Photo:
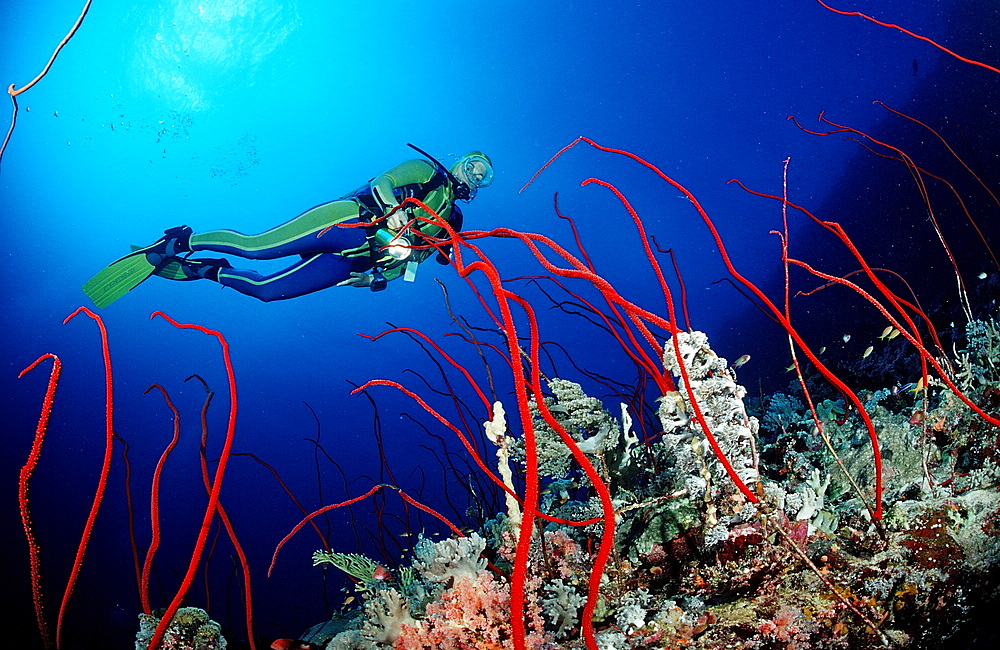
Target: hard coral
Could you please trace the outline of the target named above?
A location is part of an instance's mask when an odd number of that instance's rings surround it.
[[[480,557],[486,546],[486,541],[477,533],[473,532],[467,537],[448,539],[436,543],[424,538],[417,543],[414,550],[416,560],[413,565],[423,579],[431,583],[454,585],[464,578],[474,578],[486,565],[486,560]]]
[[[379,591],[377,597],[367,602],[365,606],[365,612],[367,620],[361,631],[363,637],[377,643],[391,644],[395,643],[402,633],[404,626],[415,624],[414,620],[410,615],[407,601],[395,589],[386,589]]]
[[[219,624],[211,620],[204,610],[193,607],[181,607],[176,613],[166,629],[161,642],[158,647],[161,650],[225,650],[227,643],[221,632]],[[157,627],[161,619],[155,616],[139,614],[140,629],[136,636],[135,646],[136,650],[147,650]]]

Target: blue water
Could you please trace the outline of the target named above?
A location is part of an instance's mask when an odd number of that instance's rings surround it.
[[[919,149],[932,139],[870,103],[876,99],[930,120],[960,142],[989,167],[998,77],[947,58],[930,45],[801,0],[761,2],[342,2],[249,0],[130,2],[98,0],[45,79],[19,97],[20,114],[0,169],[4,349],[0,373],[5,450],[0,456],[3,611],[16,613],[18,637],[29,639],[33,628],[26,550],[17,513],[16,476],[30,445],[48,367],[18,381],[15,374],[43,352],[56,352],[66,364],[42,461],[32,484],[32,512],[43,552],[46,604],[53,621],[103,455],[103,378],[97,328],[83,318],[60,324],[85,298],[79,286],[104,265],[174,225],[259,232],[347,192],[412,154],[408,141],[445,160],[477,148],[494,160],[497,180],[465,209],[467,229],[511,228],[545,234],[571,247],[572,237],[551,206],[558,191],[561,211],[574,217],[597,270],[631,300],[664,314],[663,301],[628,215],[608,191],[579,183],[592,175],[614,183],[626,194],[662,247],[676,249],[694,327],[708,331],[722,356],[752,355],[740,378],[752,387],[784,385],[783,335],[727,285],[711,284],[726,274],[713,242],[686,198],[633,163],[580,146],[565,155],[522,194],[517,191],[548,158],[579,135],[641,155],[687,186],[713,216],[741,273],[780,294],[779,204],[751,197],[726,182],[733,177],[762,192],[781,193],[782,162],[789,157],[789,198],[854,226],[866,250],[933,279],[948,276],[939,252],[918,253],[933,238],[907,175],[898,165],[870,171],[873,158],[853,143],[805,135],[784,118],[794,114],[813,129],[818,112],[864,131],[896,134],[899,146]],[[226,375],[215,339],[148,319],[155,310],[223,332],[231,345],[240,401],[236,448],[269,461],[309,510],[331,502],[364,492],[381,475],[370,403],[350,388],[375,377],[400,380],[454,414],[450,399],[436,398],[418,374],[440,390],[444,385],[430,358],[401,334],[373,343],[356,334],[377,334],[390,323],[419,329],[447,346],[486,383],[477,354],[455,338],[437,280],[449,288],[453,312],[484,328],[492,324],[452,267],[427,264],[413,284],[395,282],[383,293],[341,288],[268,305],[208,282],[174,283],[153,278],[104,311],[115,366],[116,430],[129,442],[139,545],[148,544],[148,486],[152,469],[171,433],[171,416],[158,395],[141,393],[152,383],[162,383],[182,411],[182,441],[165,468],[163,539],[153,597],[156,608],[174,593],[205,504],[197,461],[198,415],[205,391],[184,378],[198,372],[217,393],[210,412],[211,450],[219,451],[227,417]],[[252,560],[257,629],[262,637],[292,636],[327,616],[321,572],[309,565],[320,540],[306,529],[285,548],[272,578],[263,575],[275,545],[302,516],[267,471],[245,456],[231,459],[223,499]],[[128,643],[138,606],[118,449],[105,502],[67,621],[67,638],[85,645]],[[389,467],[399,485],[459,522],[470,497],[460,484],[471,471],[457,453],[442,471],[440,444],[401,413],[413,415],[459,451],[459,442],[390,388],[373,388]],[[56,0],[0,6],[0,83],[21,86],[36,75],[79,12],[81,1]],[[990,3],[882,1],[851,4],[990,62],[989,33],[998,16]],[[579,365],[630,383],[636,374],[610,340],[573,317],[556,318],[543,296],[526,288],[548,324],[542,338],[559,342]],[[245,635],[229,545],[222,540],[212,559],[212,613],[236,640]],[[330,518],[334,550],[399,554],[396,542],[380,545],[370,501],[352,514],[339,510]],[[825,324],[844,294],[807,302],[801,311],[817,346],[839,342],[859,321]],[[520,244],[489,240],[482,245],[507,278],[541,271]],[[831,246],[795,215],[792,236],[822,258]],[[303,401],[316,410],[325,450],[342,466],[349,484],[306,438],[316,438],[317,423]],[[438,527],[412,514],[408,524],[385,518],[392,535]],[[451,378],[469,405],[472,428],[486,415],[458,376]],[[968,246],[968,280],[987,269],[981,247]],[[554,353],[561,377],[582,380],[560,353]],[[331,575],[326,598],[339,606],[341,578]],[[906,225],[884,225],[889,212],[906,213]],[[204,587],[198,582],[190,602],[205,605]],[[944,290],[927,281],[928,302]],[[499,389],[510,410],[509,383]]]

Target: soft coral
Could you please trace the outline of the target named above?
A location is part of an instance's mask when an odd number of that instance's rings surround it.
[[[403,625],[402,633],[396,640],[394,647],[398,650],[419,650],[430,649],[453,650],[503,650],[511,645],[510,605],[509,585],[495,579],[489,571],[480,571],[475,578],[465,577],[443,593],[441,597],[427,606],[425,619],[416,623]],[[540,650],[549,647],[550,635],[541,631],[541,624],[535,620],[535,630],[527,634],[526,645],[527,650]]]

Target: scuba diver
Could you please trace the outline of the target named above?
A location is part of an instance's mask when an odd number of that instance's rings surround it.
[[[229,229],[195,233],[187,225],[170,228],[155,243],[134,250],[96,274],[82,288],[98,308],[105,308],[152,275],[182,281],[209,279],[263,301],[289,299],[334,286],[369,287],[373,292],[385,289],[388,281],[403,276],[408,282],[414,279],[417,265],[436,253],[437,262],[447,265],[450,246],[427,247],[422,238],[444,237],[445,228],[422,220],[430,216],[420,207],[407,205],[393,212],[406,198],[415,197],[433,210],[457,231],[462,228],[462,213],[456,201],[471,201],[480,189],[493,181],[492,160],[480,151],[469,152],[448,168],[411,143],[410,147],[428,158],[408,160],[384,172],[359,189],[336,200],[315,207],[283,224],[257,235],[246,235]],[[209,251],[250,259],[266,260],[298,255],[299,259],[291,266],[267,276],[252,270],[234,268],[226,258],[191,257],[192,252]]]

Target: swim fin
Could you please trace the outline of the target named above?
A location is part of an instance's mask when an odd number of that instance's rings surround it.
[[[83,285],[83,291],[94,303],[97,308],[104,308],[116,301],[145,280],[156,271],[156,266],[149,262],[144,252],[139,251],[128,255],[114,262],[97,273]]]
[[[133,252],[117,260],[99,272],[83,285],[83,291],[94,303],[98,308],[103,308],[116,301],[160,269],[170,265],[178,253],[190,251],[189,241],[192,230],[187,226],[178,226],[165,231],[163,236],[151,245],[140,248],[133,247]]]

